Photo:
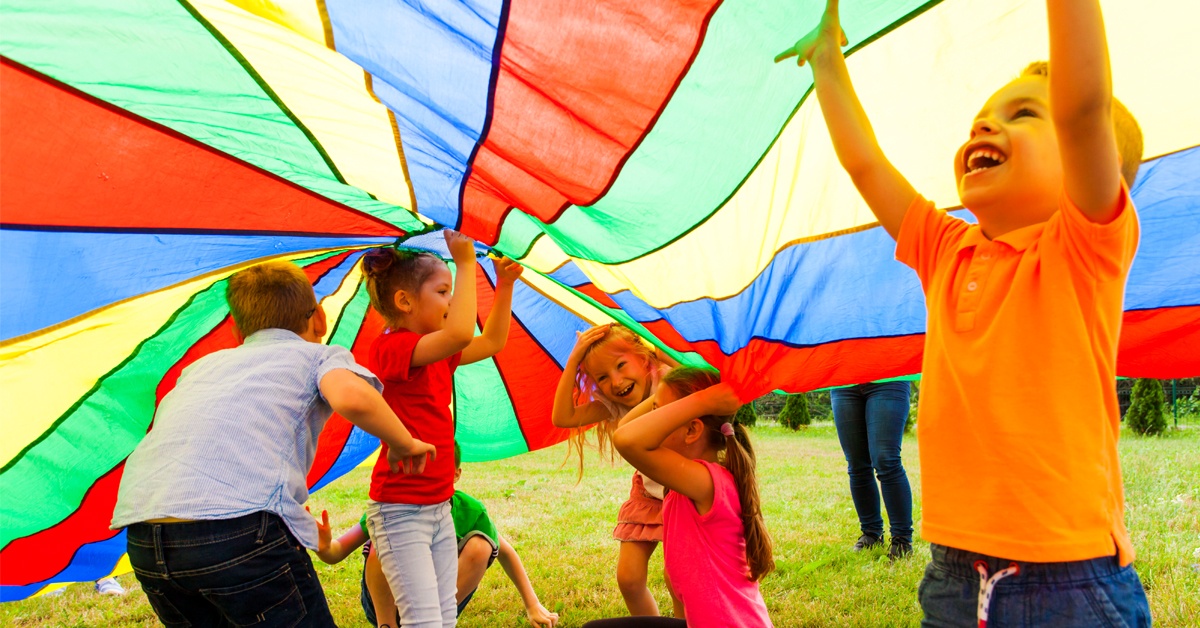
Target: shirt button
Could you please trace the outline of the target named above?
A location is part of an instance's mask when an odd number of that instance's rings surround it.
[[[978,286],[976,282],[973,281],[967,284],[967,290],[970,291],[974,291],[976,290]]]

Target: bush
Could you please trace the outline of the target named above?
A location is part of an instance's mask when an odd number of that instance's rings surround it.
[[[918,413],[919,381],[914,381],[910,383],[910,406],[904,429],[905,434],[911,433],[916,424]]]
[[[780,413],[777,418],[780,424],[793,430],[798,430],[803,426],[808,426],[812,420],[808,402],[805,394],[797,394],[789,396]]]
[[[756,425],[758,416],[756,411],[752,402],[741,406],[734,418],[734,423],[742,424],[745,427],[752,427]]]
[[[1158,435],[1165,431],[1167,424],[1165,413],[1165,397],[1163,389],[1159,381],[1154,379],[1137,379],[1132,389],[1130,405],[1125,416],[1126,423],[1131,430],[1142,435]]]

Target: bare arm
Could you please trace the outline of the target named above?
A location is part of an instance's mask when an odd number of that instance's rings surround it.
[[[453,294],[445,324],[442,329],[422,336],[415,346],[410,367],[420,367],[446,358],[466,349],[473,339],[476,313],[475,253],[473,240],[452,230],[445,230],[445,238],[456,267]]]
[[[1112,93],[1110,64],[1101,9],[1097,0],[1047,0],[1050,41],[1050,75],[1049,82],[1051,115],[1058,138],[1063,171],[1064,187],[1069,199],[1094,223],[1108,223],[1116,217],[1121,179],[1120,164],[1112,118]]]
[[[600,325],[580,333],[561,375],[556,389],[552,411],[552,421],[555,426],[561,428],[571,428],[588,426],[613,417],[603,404],[594,401],[578,406],[574,404],[574,392],[575,380],[584,354],[588,348],[608,332],[610,325]]]
[[[521,597],[531,623],[536,626],[548,626],[552,627],[557,623],[558,615],[547,611],[540,602],[524,568],[520,558],[515,549],[502,536],[498,539],[499,547],[498,560],[510,580],[517,589]]]
[[[503,349],[508,338],[511,319],[511,306],[515,281],[520,275],[523,267],[509,258],[494,260],[497,276],[497,282],[493,306],[480,336],[473,338],[467,348],[463,350],[462,364],[470,364],[493,356]]]
[[[654,409],[655,399],[651,396],[631,409],[618,423],[618,427],[647,414]]]
[[[918,193],[888,160],[879,146],[868,118],[854,90],[841,48],[847,42],[838,21],[838,0],[827,0],[826,10],[819,25],[791,48],[776,57],[777,62],[796,55],[799,66],[809,61],[812,67],[816,94],[839,161],[870,208],[881,224],[893,238],[897,237],[907,209]]]
[[[618,451],[632,466],[666,487],[691,499],[701,514],[707,512],[712,503],[714,490],[711,475],[703,465],[661,445],[665,439],[682,426],[688,426],[687,438],[705,436],[696,430],[704,429],[698,418],[708,415],[733,415],[741,404],[728,384],[719,384],[664,406],[658,407],[639,419],[625,424],[614,433],[613,442]]]
[[[327,564],[337,564],[343,560],[356,549],[360,547],[366,542],[367,538],[358,523],[348,529],[336,540],[332,540],[327,511],[322,510],[321,519],[317,521],[318,535],[318,548],[316,552],[317,557]]]
[[[358,375],[348,370],[339,368],[330,371],[319,381],[319,388],[323,396],[333,409],[353,424],[383,441],[389,446],[388,459],[392,472],[421,473],[424,469],[428,455],[435,455],[435,447],[413,437],[387,404],[380,393]]]

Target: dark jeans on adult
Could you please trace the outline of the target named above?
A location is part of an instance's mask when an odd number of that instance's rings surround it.
[[[912,543],[912,497],[910,485],[901,460],[901,442],[909,411],[909,382],[872,383],[831,390],[831,402],[837,434],[848,465],[850,490],[862,533],[882,537],[883,521],[880,505],[880,492],[887,510],[892,539]]]
[[[997,558],[935,544],[931,546],[932,559],[918,588],[918,596],[924,615],[922,628],[946,628],[981,625],[977,620],[986,619],[987,628],[1073,628],[1114,627],[1145,628],[1151,626],[1151,616],[1144,589],[1132,565],[1122,567],[1115,556],[1080,561],[1053,563],[1029,563]],[[981,566],[994,584],[990,591],[985,588],[981,605]],[[1010,570],[1016,572],[1006,576],[1004,570]]]
[[[127,527],[127,551],[136,576],[160,621],[169,628],[189,626],[335,626],[322,588],[307,551],[297,540],[277,515],[260,512],[231,519],[162,524],[138,523]]]

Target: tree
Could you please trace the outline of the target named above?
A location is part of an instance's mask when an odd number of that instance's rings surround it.
[[[806,395],[802,393],[789,396],[783,408],[778,416],[778,420],[780,424],[794,430],[798,430],[803,426],[808,426],[811,422],[811,415]]]
[[[734,418],[734,422],[742,425],[745,427],[752,427],[756,425],[758,416],[752,401],[741,406]]]
[[[1165,413],[1165,397],[1160,381],[1153,379],[1137,379],[1132,389],[1130,405],[1125,415],[1126,423],[1133,432],[1143,435],[1158,435],[1165,431],[1167,424]]]

